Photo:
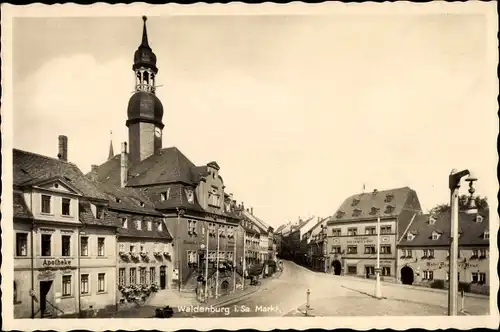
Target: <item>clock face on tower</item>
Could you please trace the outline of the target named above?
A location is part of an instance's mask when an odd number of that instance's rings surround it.
[[[159,138],[161,137],[161,129],[159,127],[155,127],[155,136]]]

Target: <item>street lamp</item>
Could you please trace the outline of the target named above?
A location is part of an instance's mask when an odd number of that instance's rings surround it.
[[[470,208],[475,204],[473,194],[475,191],[472,184],[478,179],[468,170],[463,170],[459,172],[453,168],[449,177],[450,201],[450,217],[451,227],[450,250],[450,263],[449,270],[450,282],[448,296],[448,316],[457,316],[458,281],[458,244],[459,217],[458,219],[459,211],[459,194],[460,182],[463,177],[468,176],[466,180],[469,184],[469,194],[470,192],[469,203]]]

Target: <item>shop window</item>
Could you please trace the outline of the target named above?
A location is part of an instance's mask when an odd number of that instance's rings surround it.
[[[357,246],[348,246],[347,249],[347,253],[350,254],[357,254]]]
[[[62,296],[71,296],[72,292],[71,289],[72,291],[71,275],[63,275],[62,280]]]
[[[391,254],[391,245],[381,245],[380,249],[380,253],[383,254]]]
[[[98,256],[105,256],[105,238],[101,237],[99,237],[98,240]]]
[[[340,254],[341,252],[341,247],[339,246],[334,246],[336,245],[332,246],[332,248],[331,252],[335,254]]]
[[[119,271],[119,275],[118,273],[119,279],[119,285],[124,286],[125,284],[125,280],[126,276],[125,275],[126,271],[125,268],[120,268]]]
[[[364,253],[367,254],[374,254],[376,253],[375,246],[368,245],[370,246],[365,246],[365,250]]]
[[[365,266],[365,270],[367,275],[374,275],[375,273],[375,271],[374,266]]]
[[[146,269],[145,267],[141,267],[139,271],[140,273],[140,284],[145,284],[146,282]]]
[[[62,256],[70,256],[71,254],[71,249],[70,251],[71,245],[71,236],[67,235],[62,235],[61,237],[62,249],[62,253],[61,251]]]
[[[433,280],[433,271],[428,270],[424,270],[426,271],[423,271],[423,279],[426,280],[430,281]]]
[[[154,267],[150,267],[150,283],[152,284],[156,282],[156,268]]]
[[[87,237],[81,237],[80,249],[81,256],[88,256],[88,242],[89,238]]]
[[[137,271],[136,268],[130,268],[129,284],[132,285],[136,284]]]
[[[98,273],[98,287],[97,292],[105,292],[105,273]]]
[[[389,276],[391,275],[391,271],[390,267],[386,266],[382,267],[382,276]]]
[[[50,214],[51,212],[51,196],[47,195],[41,195],[41,212],[43,213]]]
[[[41,255],[47,257],[47,256],[51,256],[51,234],[41,234]]]
[[[71,212],[71,200],[67,198],[62,198],[62,204],[61,209],[63,217],[64,216],[70,216]]]
[[[89,274],[82,274],[81,277],[81,294],[89,294]]]
[[[27,250],[28,238],[28,234],[26,233],[16,233],[16,256],[27,256]]]
[[[486,282],[486,273],[479,273],[478,279],[478,283],[481,284],[485,284]]]
[[[357,274],[357,266],[355,265],[348,265],[347,268],[347,273],[350,274]]]

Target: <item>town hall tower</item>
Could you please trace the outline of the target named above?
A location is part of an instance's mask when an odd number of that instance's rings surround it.
[[[129,142],[130,148],[129,155],[129,159],[133,164],[141,161],[156,153],[162,146],[162,131],[165,125],[162,123],[163,111],[163,105],[155,94],[155,82],[158,71],[156,64],[156,57],[148,43],[146,23],[147,18],[144,16],[142,41],[134,55],[134,63],[132,68],[135,73],[135,90],[128,103],[128,117],[126,124],[129,130]]]

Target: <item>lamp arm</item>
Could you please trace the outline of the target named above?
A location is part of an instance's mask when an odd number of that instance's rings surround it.
[[[468,170],[462,170],[464,171],[456,172],[452,172],[449,176],[449,189],[452,190],[453,190],[460,186],[459,185],[460,180],[465,176],[470,175],[470,171]]]

